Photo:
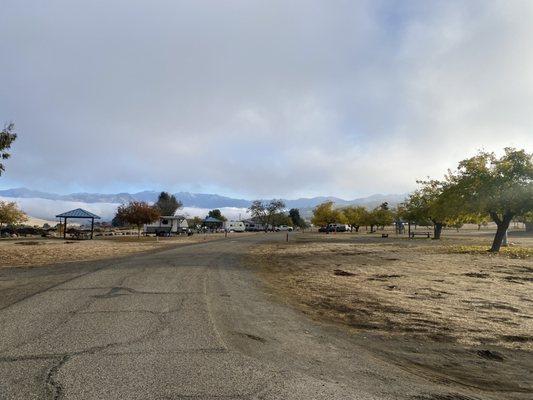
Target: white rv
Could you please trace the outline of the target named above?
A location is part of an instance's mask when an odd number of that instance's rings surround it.
[[[246,231],[257,232],[263,231],[266,229],[265,228],[262,224],[252,220],[246,220],[244,221],[243,221],[245,225],[245,229]]]
[[[244,232],[245,230],[245,225],[243,221],[225,221],[224,224],[224,229],[229,232]]]
[[[188,224],[186,218],[183,216],[161,216],[158,221],[153,223],[144,225],[144,232],[147,234],[155,234],[159,236],[168,236],[187,232]]]

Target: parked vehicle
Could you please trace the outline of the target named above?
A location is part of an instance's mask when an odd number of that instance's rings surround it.
[[[258,232],[265,231],[265,227],[260,223],[256,222],[252,220],[245,220],[247,221],[243,221],[245,225],[245,230],[251,232]]]
[[[350,230],[350,226],[345,224],[341,224],[335,223],[334,224],[330,224],[329,226],[331,230],[331,231],[338,232],[345,232]]]
[[[321,227],[320,227],[318,231],[323,233],[326,232],[345,232],[350,231],[350,226],[345,224],[332,223],[327,226]]]
[[[229,232],[244,232],[246,229],[245,225],[243,221],[225,221],[224,224],[224,229]]]
[[[186,233],[188,228],[188,222],[184,216],[161,216],[158,220],[150,224],[144,225],[144,234],[154,234],[157,236],[169,236],[179,234]]]
[[[275,228],[275,231],[279,232],[282,231],[293,231],[293,227],[291,226],[284,225],[280,225]]]

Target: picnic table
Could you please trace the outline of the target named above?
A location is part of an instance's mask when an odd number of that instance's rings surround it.
[[[92,238],[91,237],[90,231],[78,231],[74,232],[70,235],[74,236],[74,239],[80,240],[84,240]]]
[[[431,236],[431,232],[411,232],[410,234],[410,238],[414,238],[416,236],[426,236],[428,238],[432,237]]]

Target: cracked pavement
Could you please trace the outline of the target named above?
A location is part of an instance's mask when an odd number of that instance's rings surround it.
[[[272,299],[251,271],[240,264],[250,247],[259,241],[284,239],[284,234],[252,236],[195,244],[155,253],[132,256],[124,259],[61,265],[31,269],[0,269],[0,399],[328,399],[409,399],[429,393],[448,393],[448,388],[415,376],[375,357],[336,328],[312,322],[300,313]]]

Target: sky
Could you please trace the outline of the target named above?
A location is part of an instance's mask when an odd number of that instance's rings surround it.
[[[429,176],[437,178],[480,149],[499,152],[506,146],[533,149],[533,2],[528,0],[408,1],[279,0],[262,1],[98,0],[86,1],[64,0],[37,1],[1,0],[0,32],[0,123],[14,121],[19,135],[0,181],[0,188],[23,187],[59,193],[84,191],[106,193],[148,190],[193,191],[250,198],[279,197],[290,198],[332,195],[350,199],[376,193],[404,193],[416,188],[415,180]]]

